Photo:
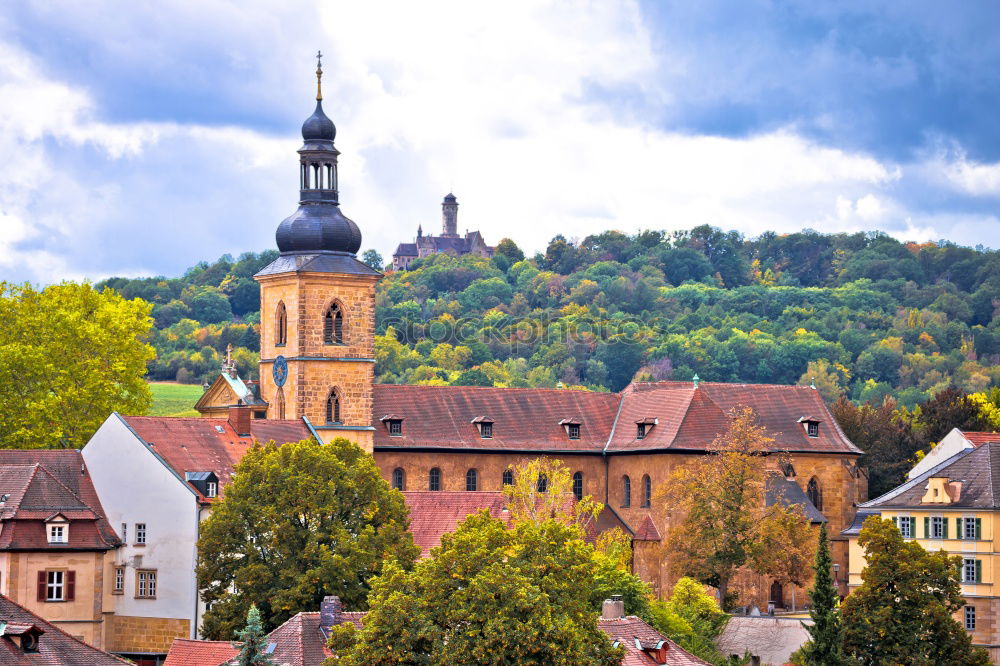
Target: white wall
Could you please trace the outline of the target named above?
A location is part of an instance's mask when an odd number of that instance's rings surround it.
[[[111,414],[81,451],[110,524],[121,537],[122,522],[128,525],[127,544],[118,551],[117,561],[127,565],[124,595],[117,596],[116,615],[129,616],[188,619],[195,626],[196,583],[194,572],[197,533],[198,507],[195,492],[155,455],[155,446],[151,449],[133,432],[117,414]],[[136,599],[134,558],[141,558],[140,568],[157,570],[157,599]],[[136,523],[146,523],[147,538],[145,547],[135,545]]]
[[[924,473],[934,467],[944,462],[963,450],[968,448],[972,448],[972,444],[964,437],[959,429],[953,428],[932,450],[908,472],[907,478],[912,479]]]

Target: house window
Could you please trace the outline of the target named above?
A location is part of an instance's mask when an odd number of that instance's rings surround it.
[[[114,582],[113,593],[120,594],[124,592],[125,571],[125,567],[120,566],[114,568]]]
[[[146,524],[144,523],[136,523],[135,529],[136,533],[135,540],[135,544],[140,545],[146,544],[147,535]]]
[[[816,479],[812,478],[807,485],[807,495],[809,500],[816,508],[818,510],[822,511],[822,494],[818,483]]]
[[[324,316],[324,344],[343,344],[344,340],[343,335],[343,312],[340,304],[334,303],[327,310]]]
[[[583,496],[583,473],[578,471],[572,476],[572,492],[577,501],[582,500]]]
[[[964,625],[966,630],[970,632],[976,630],[976,610],[974,606],[964,606]]]
[[[157,574],[156,570],[138,570],[136,574],[136,598],[156,598]]]
[[[52,544],[63,544],[67,543],[67,526],[63,524],[50,524],[48,527],[48,542]]]
[[[817,438],[819,435],[819,422],[809,421],[807,424],[807,433],[810,438]]]
[[[945,517],[935,516],[930,518],[929,523],[929,529],[927,538],[934,539],[942,539],[946,538],[946,524]]]
[[[121,523],[121,533],[122,543],[125,544],[128,542],[127,537],[128,532],[127,523]]]
[[[428,489],[431,491],[441,491],[441,470],[435,467],[430,470],[428,480]]]
[[[904,516],[899,516],[897,522],[898,528],[902,537],[908,539],[913,537],[913,523],[914,519],[912,517]]]
[[[622,479],[623,487],[623,494],[622,507],[627,508],[631,506],[631,484],[629,476],[625,475]]]
[[[388,428],[390,436],[401,436],[402,424],[402,420],[388,420]]]
[[[644,475],[642,481],[643,487],[642,508],[648,508],[651,506],[651,480],[648,475]]]
[[[980,537],[980,531],[981,519],[977,518],[958,518],[959,523],[961,538],[965,540],[978,540]]]
[[[978,583],[981,579],[981,561],[973,558],[963,558],[961,573],[962,583]]]
[[[217,496],[217,482],[208,481],[206,485],[206,497],[213,498]]]
[[[544,474],[539,474],[537,482],[537,492],[543,493],[547,492],[547,476]]]
[[[287,317],[286,308],[283,302],[279,302],[276,311],[276,346],[284,346],[287,341]]]
[[[480,424],[481,432],[481,438],[486,439],[493,437],[493,424],[490,422],[483,422]]]
[[[326,405],[326,421],[328,424],[339,423],[341,422],[341,414],[339,394],[336,388],[335,388],[330,391]]]
[[[570,423],[572,424],[568,424],[568,435],[569,439],[580,439],[580,424],[574,424]]]
[[[473,469],[469,469],[466,474],[466,491],[473,492],[477,490],[478,481],[478,477],[477,470]]]
[[[503,471],[502,478],[502,485],[513,485],[513,473],[511,469],[507,469]]]
[[[45,601],[65,601],[65,571],[46,571],[46,582],[47,580]]]
[[[636,439],[640,440],[645,438],[647,430],[647,425],[644,423],[637,424]]]
[[[392,487],[397,490],[403,491],[405,488],[405,474],[403,469],[398,467],[393,470],[392,477]]]

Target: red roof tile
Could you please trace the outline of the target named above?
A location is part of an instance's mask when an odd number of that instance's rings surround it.
[[[642,644],[648,646],[663,641],[667,646],[665,663],[669,666],[707,666],[709,662],[704,661],[681,648],[680,646],[666,638],[635,615],[621,618],[613,619],[599,618],[598,622],[600,629],[606,633],[612,641],[619,641],[626,649],[626,655],[622,662],[623,666],[645,666],[658,663],[635,644],[635,638]]]
[[[271,440],[282,443],[312,438],[312,433],[302,420],[273,420],[251,419],[251,437],[240,437],[230,425],[227,419],[131,416],[122,416],[123,420],[183,479],[186,472],[214,472],[219,479],[220,489],[229,483],[233,468],[239,462],[255,441],[265,443]]]
[[[660,541],[662,538],[656,526],[650,516],[647,514],[636,531],[634,538],[637,541]]]
[[[454,531],[459,523],[468,516],[482,509],[488,509],[492,517],[502,517],[508,515],[503,511],[506,503],[503,493],[494,491],[465,492],[457,491],[404,491],[403,495],[410,510],[410,530],[413,535],[415,544],[421,548],[421,558],[429,556],[431,549],[439,545],[443,534]]]
[[[961,434],[971,443],[976,447],[980,446],[983,444],[996,442],[1000,444],[1000,433],[994,432],[961,431]]]
[[[239,651],[228,641],[212,641],[175,638],[164,661],[162,666],[216,666],[236,656]]]
[[[326,646],[326,639],[320,628],[320,612],[300,612],[270,633],[269,641],[276,645],[272,655],[273,661],[284,666],[318,666],[333,655]]]
[[[32,625],[44,632],[39,638],[38,653],[25,654],[8,638],[0,636],[0,664],[26,664],[40,666],[119,666],[123,664],[131,663],[102,651],[79,640],[0,594],[0,622],[16,625]]]
[[[606,443],[619,401],[617,394],[570,390],[450,386],[378,385],[374,386],[373,421],[376,447],[431,447],[477,449],[572,451],[599,451]],[[377,420],[387,413],[404,419],[401,437],[390,436],[386,424]],[[492,439],[483,439],[473,421],[486,415],[494,422]],[[566,428],[559,421],[578,418],[581,422],[579,439],[569,439]]]

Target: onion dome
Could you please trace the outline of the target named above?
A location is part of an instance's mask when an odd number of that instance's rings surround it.
[[[302,125],[302,136],[304,141],[308,143],[314,141],[334,141],[336,134],[336,128],[332,120],[327,117],[322,108],[322,100],[317,100],[315,111]]]
[[[281,222],[276,232],[276,240],[279,251],[285,253],[336,252],[355,255],[360,248],[362,239],[361,233],[356,223],[343,215],[338,206],[332,205],[300,205],[297,211]]]

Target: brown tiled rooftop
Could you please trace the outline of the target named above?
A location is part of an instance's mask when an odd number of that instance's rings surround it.
[[[164,661],[162,666],[218,666],[238,655],[238,650],[228,641],[215,641],[175,638]]]
[[[982,444],[994,442],[996,443],[1000,443],[1000,433],[994,432],[970,431],[961,431],[962,435],[975,446],[981,446]]]
[[[510,515],[504,511],[506,503],[503,493],[494,491],[465,492],[457,491],[403,491],[410,513],[410,531],[413,535],[415,544],[421,549],[421,558],[429,556],[431,549],[439,545],[443,534],[454,531],[459,523],[468,516],[486,508],[494,518],[502,518]]]
[[[44,666],[118,666],[131,663],[102,651],[79,640],[0,594],[0,621],[25,632],[32,625],[43,632],[39,638],[38,653],[25,654],[10,638],[0,635],[0,664]]]

